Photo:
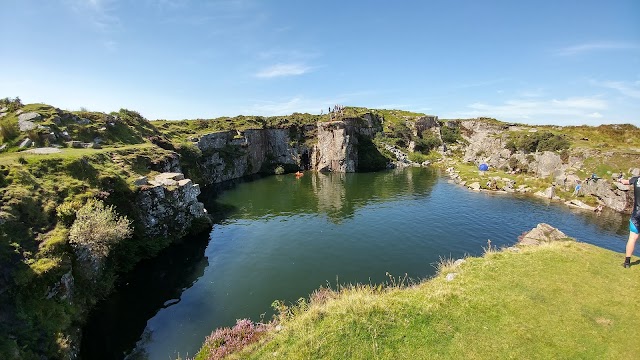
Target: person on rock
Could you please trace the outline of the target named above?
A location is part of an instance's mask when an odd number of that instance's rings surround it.
[[[635,176],[628,179],[624,179],[620,177],[618,181],[625,185],[632,185],[634,189],[634,204],[629,226],[630,230],[629,238],[626,247],[626,256],[622,267],[629,268],[631,265],[631,257],[633,253],[636,241],[638,239],[640,226],[640,187],[639,176]]]

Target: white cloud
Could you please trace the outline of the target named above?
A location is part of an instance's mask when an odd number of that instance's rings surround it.
[[[461,89],[470,88],[481,87],[485,87],[497,84],[502,83],[509,80],[508,78],[500,78],[496,79],[493,79],[475,82],[460,84],[459,84],[453,87]]]
[[[295,112],[308,113],[318,113],[329,106],[334,105],[336,102],[332,100],[327,100],[307,99],[302,96],[295,96],[291,98],[278,101],[260,101],[256,103],[249,108],[242,111],[244,113],[266,116],[287,115]]]
[[[313,69],[310,67],[302,64],[296,63],[291,64],[277,64],[266,68],[258,72],[255,76],[261,78],[270,78],[288,76],[295,76],[302,75],[311,71]]]
[[[640,80],[633,83],[629,82],[621,81],[609,81],[601,82],[593,81],[594,84],[600,86],[616,90],[628,97],[640,99]]]
[[[607,42],[597,42],[581,44],[567,47],[557,50],[555,53],[560,56],[571,56],[589,52],[609,50],[625,50],[640,49],[640,44],[637,43],[625,42],[605,41]]]
[[[599,97],[571,97],[563,99],[514,99],[506,101],[501,104],[491,104],[480,102],[473,103],[467,106],[468,110],[461,111],[450,114],[446,114],[445,118],[466,117],[478,117],[485,116],[497,118],[504,121],[523,122],[531,124],[555,124],[560,122],[566,124],[570,123],[575,124],[581,124],[591,120],[605,118],[600,112],[593,110],[598,110],[603,111],[608,109],[608,105],[607,101]]]
[[[606,101],[596,97],[572,97],[567,99],[559,100],[553,99],[552,104],[559,108],[563,108],[572,109],[570,108],[579,109],[606,109],[607,105]]]

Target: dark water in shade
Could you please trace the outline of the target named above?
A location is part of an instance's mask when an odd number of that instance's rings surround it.
[[[233,325],[237,318],[271,318],[270,304],[276,299],[292,302],[323,285],[341,283],[377,283],[387,280],[386,274],[423,278],[433,275],[439,258],[481,254],[489,238],[498,247],[514,244],[521,233],[545,222],[580,240],[623,253],[628,233],[628,217],[611,212],[598,215],[527,197],[473,192],[449,183],[434,170],[417,168],[373,173],[345,174],[324,174],[308,173],[299,180],[292,175],[274,176],[237,184],[224,191],[205,191],[202,197],[207,209],[218,218],[210,233],[186,239],[185,243],[167,248],[158,258],[141,263],[124,281],[114,294],[100,304],[84,330],[82,358],[90,359],[166,359],[195,354],[205,338],[216,327]]]

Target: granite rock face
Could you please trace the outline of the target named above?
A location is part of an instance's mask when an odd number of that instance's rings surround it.
[[[203,154],[202,162],[201,162],[204,178],[207,184],[217,183],[258,173],[264,168],[273,164],[300,165],[300,148],[304,151],[304,147],[291,146],[288,129],[249,129],[241,132],[233,131],[206,134],[199,138],[196,144]]]
[[[343,120],[337,121],[318,123],[317,134],[317,144],[313,147],[312,168],[319,171],[344,172],[355,172],[358,168],[358,146],[361,139],[366,138],[370,139],[374,137],[376,133],[382,130],[381,125],[382,119],[372,114],[367,114],[362,118],[348,118]]]
[[[145,234],[150,237],[179,238],[187,234],[195,219],[209,219],[203,205],[197,198],[200,193],[199,185],[194,183],[189,179],[185,179],[181,173],[162,173],[141,187],[136,198],[137,210],[141,225],[145,230]]]
[[[545,223],[540,223],[533,229],[523,235],[519,239],[519,245],[540,245],[541,243],[548,242],[564,240],[570,239],[566,234],[550,225]]]
[[[307,169],[338,172],[355,172],[358,167],[358,137],[372,138],[381,129],[379,117],[371,114],[366,114],[361,118],[319,123],[315,126],[306,126],[298,128],[249,129],[242,131],[232,131],[212,133],[192,139],[203,155],[200,162],[204,183],[209,184],[217,183],[261,172],[269,172],[277,166],[287,166],[291,169]]]
[[[41,115],[35,112],[30,112],[28,113],[23,113],[18,116],[18,124],[20,131],[24,132],[32,130],[37,128],[37,124],[36,124],[32,121],[37,121],[41,119]]]

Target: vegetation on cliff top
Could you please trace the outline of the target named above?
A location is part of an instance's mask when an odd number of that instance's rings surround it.
[[[117,271],[125,271],[140,259],[154,254],[169,243],[167,239],[152,241],[140,240],[139,229],[134,227],[136,241],[123,241],[114,245],[108,259],[108,270],[96,281],[76,277],[73,303],[59,297],[33,296],[33,294],[48,294],[77,261],[70,242],[70,230],[76,219],[76,212],[90,199],[99,199],[109,206],[114,206],[119,215],[135,220],[131,199],[135,191],[133,180],[142,175],[152,176],[162,170],[160,166],[180,153],[182,166],[198,182],[198,163],[203,155],[192,141],[205,133],[221,131],[238,131],[238,137],[245,129],[290,128],[291,139],[308,145],[317,123],[331,120],[328,115],[295,114],[275,117],[241,116],[205,120],[149,121],[134,111],[123,109],[109,114],[84,110],[67,111],[43,104],[22,104],[20,99],[0,99],[0,108],[7,108],[0,120],[0,146],[5,146],[0,154],[0,287],[0,319],[0,334],[13,334],[0,337],[0,354],[13,354],[20,348],[20,356],[27,358],[44,354],[49,357],[62,356],[69,348],[68,329],[79,326],[87,309],[112,288]],[[536,136],[536,150],[540,150],[540,143],[561,144],[563,148],[568,140],[571,153],[586,153],[585,173],[592,170],[601,176],[638,163],[636,151],[628,148],[640,135],[640,129],[630,125],[605,125],[598,127],[536,127],[543,132],[553,136]],[[414,141],[416,153],[409,154],[414,161],[437,160],[438,156],[429,151],[441,143],[429,131],[415,136],[412,126],[423,114],[397,110],[376,110],[346,106],[339,118],[361,118],[368,114],[383,118],[383,132],[372,141],[362,138],[359,144],[359,159],[362,171],[378,168],[393,156],[383,147],[386,143],[406,149]],[[61,153],[39,154],[20,151],[19,146],[26,136],[38,146],[53,146],[61,148]],[[465,144],[457,127],[442,126],[441,138],[447,144]],[[36,126],[27,131],[20,131],[18,121],[20,113],[36,112],[38,116],[30,120]],[[514,133],[515,148],[530,145],[528,128],[524,126],[521,133]],[[100,144],[101,148],[70,148],[68,140]],[[486,119],[494,125],[507,126],[495,120]],[[543,187],[547,179],[537,179]]]
[[[560,241],[533,247],[522,247],[518,250],[490,251],[481,258],[467,258],[465,263],[455,266],[452,261],[443,261],[435,278],[404,288],[396,282],[385,288],[365,285],[343,287],[337,291],[324,289],[290,307],[284,307],[279,302],[280,315],[261,340],[230,356],[239,359],[362,359],[465,358],[484,359],[507,358],[591,358],[608,359],[629,357],[635,343],[634,333],[640,324],[640,305],[631,294],[640,293],[640,265],[624,270],[620,265],[620,255],[591,245],[570,241]],[[212,359],[214,344],[205,343],[195,359]]]

